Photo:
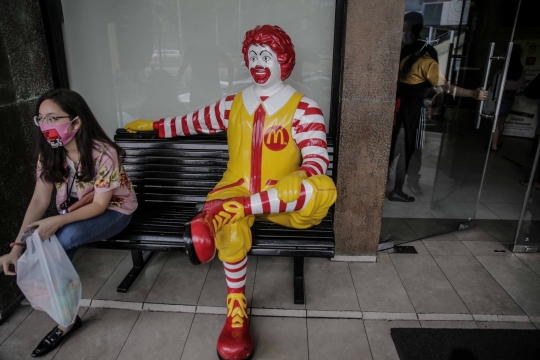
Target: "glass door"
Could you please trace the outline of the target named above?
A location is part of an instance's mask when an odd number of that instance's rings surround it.
[[[425,3],[409,0],[406,6],[404,30],[404,40],[408,29],[407,18],[414,18],[410,13],[415,11],[421,13],[423,24],[422,38],[436,49],[440,71],[450,85],[437,89],[427,89],[424,94],[424,114],[423,123],[417,132],[421,138],[421,143],[416,145],[408,167],[402,159],[405,152],[403,146],[406,140],[403,130],[398,137],[390,161],[387,196],[384,207],[381,244],[393,239],[394,245],[439,234],[466,229],[477,224],[502,220],[506,201],[522,201],[526,187],[508,178],[508,169],[517,166],[511,156],[500,156],[509,150],[491,150],[493,136],[500,105],[497,96],[502,96],[505,85],[503,74],[510,58],[509,43],[513,36],[517,3],[509,0],[483,1],[454,0]],[[405,168],[406,174],[403,191],[415,200],[407,202],[391,201],[390,196],[400,174]],[[480,87],[490,88],[491,102],[481,102],[473,98],[475,89]],[[515,230],[517,222],[506,224]],[[501,203],[501,193],[504,199]]]

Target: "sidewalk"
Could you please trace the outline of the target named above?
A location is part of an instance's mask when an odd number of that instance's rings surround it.
[[[250,323],[256,346],[254,359],[398,359],[390,334],[391,327],[504,328],[540,329],[540,253],[514,255],[500,242],[480,227],[447,234],[407,244],[415,246],[418,254],[379,253],[376,263],[333,262],[323,259],[306,259],[306,305],[293,305],[292,258],[250,257],[248,265],[247,294],[251,312]],[[116,293],[116,287],[131,268],[130,252],[84,249],[76,254],[75,265],[83,281],[83,306],[80,311],[84,326],[56,351],[43,359],[217,359],[215,345],[224,322],[226,289],[222,264],[217,259],[210,264],[193,267],[183,253],[166,253],[156,254],[127,294]],[[0,329],[0,359],[29,359],[31,351],[55,323],[46,315],[24,304]]]

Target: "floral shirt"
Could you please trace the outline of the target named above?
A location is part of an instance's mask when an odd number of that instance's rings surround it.
[[[77,193],[79,199],[93,190],[98,194],[112,190],[113,194],[107,208],[128,215],[134,212],[138,205],[133,186],[122,164],[118,162],[117,152],[113,148],[106,144],[96,142],[95,146],[92,152],[96,174],[92,181],[86,182],[75,180],[75,186]],[[59,205],[66,201],[67,195],[68,178],[65,178],[63,182],[56,183],[55,187],[57,191],[56,200],[56,206],[59,211]],[[38,159],[37,172],[37,178],[40,182],[41,168],[41,161]],[[64,161],[64,167],[67,168],[67,163]]]

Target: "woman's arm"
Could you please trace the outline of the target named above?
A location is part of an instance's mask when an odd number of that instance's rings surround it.
[[[39,179],[36,183],[35,189],[31,200],[28,207],[19,232],[15,242],[20,243],[21,234],[29,229],[27,226],[43,218],[49,206],[53,188],[53,184],[46,183],[40,180]],[[0,265],[6,275],[16,275],[16,264],[24,249],[24,246],[13,246],[13,247],[10,253],[0,258]],[[10,269],[11,266],[14,269]]]
[[[89,219],[100,215],[107,209],[114,191],[112,189],[108,191],[95,194],[93,202],[88,205],[63,215],[59,215],[36,221],[35,221],[28,225],[30,227],[37,227],[38,233],[41,239],[47,239],[53,235],[60,228],[68,224],[78,221]]]
[[[443,86],[443,92],[450,94],[455,97],[455,96],[464,97],[469,97],[473,98],[477,100],[485,100],[488,94],[487,90],[481,88],[473,89],[475,90],[470,89],[466,89],[450,83],[446,81]]]

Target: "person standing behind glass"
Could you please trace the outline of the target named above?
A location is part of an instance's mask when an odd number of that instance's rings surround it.
[[[439,92],[443,91],[453,96],[470,97],[480,100],[487,98],[487,92],[482,87],[474,90],[465,89],[449,83],[442,75],[439,68],[437,51],[424,40],[420,39],[422,24],[416,24],[411,27],[412,36],[415,41],[403,48],[400,56],[401,60],[399,69],[395,121],[392,133],[390,160],[394,158],[397,139],[402,126],[405,132],[405,168],[396,170],[395,186],[389,196],[390,201],[411,202],[416,200],[403,192],[403,186],[410,161],[415,149],[422,149],[425,141],[425,121],[426,117],[424,105],[424,90],[435,87]]]

